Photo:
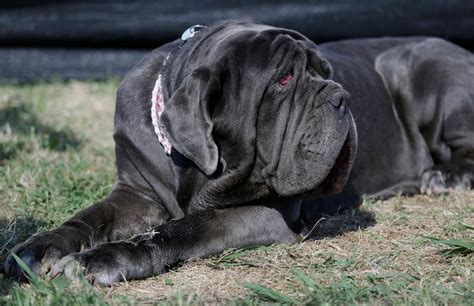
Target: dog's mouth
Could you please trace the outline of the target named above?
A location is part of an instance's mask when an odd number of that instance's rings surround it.
[[[349,140],[350,136],[348,136],[333,167],[326,178],[321,184],[319,188],[322,194],[323,195],[327,195],[337,193],[341,191],[347,181],[352,165],[351,155],[353,150],[351,148],[351,141]]]
[[[312,198],[315,196],[325,196],[341,192],[347,181],[355,159],[357,147],[357,134],[353,120],[351,119],[351,125],[349,128],[345,141],[333,166],[328,174],[321,184],[314,191],[304,195]]]
[[[298,196],[311,199],[340,192],[346,183],[355,158],[357,143],[357,138],[355,124],[351,112],[344,114],[338,114],[326,120],[324,127],[328,127],[326,132],[316,132],[312,134],[305,134],[308,128],[312,130],[318,131],[318,126],[310,126],[304,125],[305,130],[297,131],[297,137],[291,137],[275,159],[261,171],[268,189],[272,192],[281,196]],[[333,111],[331,107],[326,105],[329,111]],[[293,140],[298,145],[291,145]]]

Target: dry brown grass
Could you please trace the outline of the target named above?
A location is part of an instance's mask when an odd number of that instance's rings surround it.
[[[371,216],[375,216],[376,224],[365,229],[348,231],[337,236],[308,241],[295,245],[279,245],[261,250],[248,251],[246,255],[235,260],[236,266],[215,265],[216,258],[202,259],[191,261],[163,275],[140,281],[133,281],[119,284],[103,290],[109,295],[120,294],[135,297],[143,302],[154,301],[175,295],[180,291],[192,296],[197,295],[203,300],[211,303],[242,296],[247,293],[243,285],[247,282],[258,283],[276,290],[292,295],[295,287],[299,286],[292,275],[292,269],[297,268],[325,285],[337,282],[343,274],[352,277],[358,282],[367,284],[367,275],[409,275],[417,278],[413,285],[422,287],[425,281],[436,281],[448,286],[457,283],[468,283],[474,264],[474,256],[457,257],[447,260],[438,251],[440,247],[425,240],[423,235],[447,238],[459,238],[462,233],[456,230],[460,223],[474,224],[474,192],[444,195],[437,197],[420,196],[412,197],[397,197],[389,200],[376,202],[366,201],[361,211],[349,211],[340,215],[330,217],[316,230],[328,234],[340,231],[340,228],[355,229],[358,224],[362,228],[371,222]]]

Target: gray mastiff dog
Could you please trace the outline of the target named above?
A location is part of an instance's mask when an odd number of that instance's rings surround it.
[[[162,273],[169,267],[187,259],[212,255],[227,249],[259,244],[295,243],[320,214],[359,205],[361,195],[389,196],[395,193],[436,193],[451,189],[468,189],[473,181],[474,167],[474,58],[471,53],[440,39],[427,38],[351,40],[317,45],[296,31],[244,22],[221,22],[205,28],[194,27],[185,32],[182,39],[163,46],[150,53],[126,76],[118,90],[115,119],[115,138],[118,178],[110,196],[80,212],[57,228],[36,234],[12,250],[35,271],[55,275],[62,272],[71,277],[78,263],[94,283],[109,284],[126,279],[138,279]],[[6,274],[19,278],[23,273],[11,255],[5,263]],[[358,138],[358,155],[355,159]]]

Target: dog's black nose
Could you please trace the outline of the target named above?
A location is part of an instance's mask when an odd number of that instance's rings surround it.
[[[348,92],[342,89],[338,89],[329,94],[326,100],[329,103],[334,107],[341,110],[341,111],[345,112],[347,108],[349,99],[350,96]]]

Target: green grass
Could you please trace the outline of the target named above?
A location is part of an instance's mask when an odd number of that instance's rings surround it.
[[[111,128],[105,130],[106,135],[99,135],[100,144],[95,137],[103,124],[99,122],[97,129],[86,129],[92,122],[81,121],[84,117],[99,120],[101,116],[91,107],[91,103],[107,103],[103,120],[112,120],[113,98],[117,80],[105,83],[84,85],[79,83],[58,84],[44,84],[29,86],[2,86],[0,99],[0,264],[2,269],[7,250],[37,231],[58,225],[81,209],[105,197],[109,192],[115,176],[113,144],[111,138]],[[69,285],[63,278],[50,281],[37,279],[30,287],[24,288],[11,283],[0,274],[0,291],[9,295],[5,301],[15,305],[62,304],[61,301],[74,303],[96,301],[92,304],[102,304],[105,299],[101,294],[88,287],[78,295],[70,295]]]
[[[49,281],[41,278],[34,274],[24,262],[15,255],[13,255],[15,259],[26,273],[30,284],[30,290],[26,290],[20,287],[14,287],[11,291],[8,296],[0,298],[0,302],[6,305],[106,305],[107,302],[104,296],[95,288],[81,275],[73,284],[61,276]]]
[[[424,236],[426,238],[434,243],[446,246],[447,247],[441,250],[440,249],[440,253],[447,257],[452,257],[458,255],[469,255],[474,253],[474,241],[473,236],[474,227],[467,225],[463,224],[459,224],[458,229],[462,231],[468,231],[470,236],[466,238],[462,239],[442,239],[434,237]]]
[[[374,304],[390,304],[395,305],[408,304],[416,305],[421,303],[428,305],[450,304],[455,305],[469,305],[474,297],[472,289],[474,285],[474,277],[466,284],[457,284],[451,288],[435,282],[423,283],[420,287],[420,281],[418,277],[403,273],[367,274],[363,280],[357,280],[349,275],[343,275],[338,280],[327,286],[320,283],[315,279],[297,270],[294,270],[294,279],[300,283],[300,287],[294,288],[291,296],[271,289],[261,285],[250,283],[245,286],[251,291],[250,304],[259,304],[263,302],[272,302],[291,305],[323,305]]]
[[[0,85],[0,305],[72,305],[139,304],[143,303],[173,305],[216,303],[220,304],[253,305],[272,303],[303,305],[325,304],[330,305],[362,304],[469,305],[474,300],[473,255],[472,246],[474,215],[474,193],[444,195],[437,197],[396,197],[388,201],[378,202],[367,200],[362,211],[350,211],[338,216],[328,217],[320,223],[313,234],[320,239],[291,246],[282,245],[229,250],[213,258],[190,261],[166,274],[145,280],[118,284],[110,288],[92,287],[83,277],[72,283],[63,278],[45,279],[30,274],[31,284],[18,284],[7,279],[2,275],[3,262],[8,251],[15,245],[34,233],[60,224],[77,211],[103,198],[108,194],[115,179],[114,154],[112,131],[115,92],[118,82],[113,80],[105,83],[56,83],[21,86]]]

